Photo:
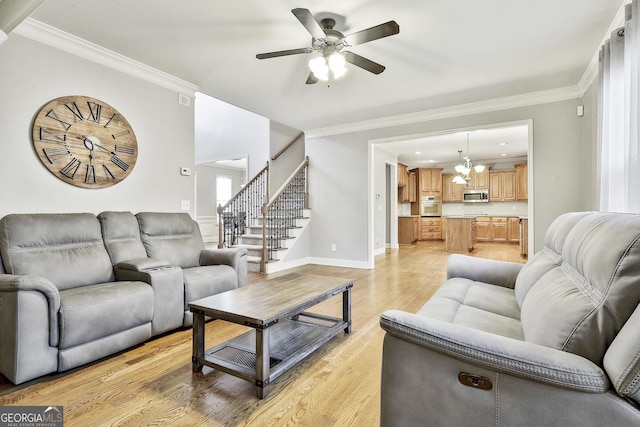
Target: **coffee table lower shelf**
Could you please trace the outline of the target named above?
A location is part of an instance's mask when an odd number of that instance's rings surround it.
[[[257,387],[264,387],[288,370],[342,331],[348,332],[349,324],[343,319],[311,313],[304,312],[290,318],[281,319],[276,323],[269,327],[269,372],[268,379],[259,381],[256,369],[256,330],[254,329],[210,349],[206,350],[201,364],[236,376],[249,381],[255,382]]]

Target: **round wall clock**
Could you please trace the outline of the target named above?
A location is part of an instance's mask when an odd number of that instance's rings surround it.
[[[33,145],[41,161],[48,170],[60,179],[72,185],[85,188],[105,188],[116,184],[125,179],[131,172],[137,160],[138,150],[136,137],[129,123],[117,110],[106,103],[96,99],[83,96],[68,96],[55,99],[46,104],[35,117],[33,128]]]

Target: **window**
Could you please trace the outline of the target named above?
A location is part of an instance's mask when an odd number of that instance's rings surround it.
[[[230,200],[233,195],[232,185],[233,181],[232,176],[223,174],[216,174],[216,197],[217,205],[221,205],[223,206]]]

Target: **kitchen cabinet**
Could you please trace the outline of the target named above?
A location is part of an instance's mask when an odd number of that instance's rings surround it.
[[[510,170],[490,171],[489,201],[516,201],[516,172],[515,168]]]
[[[407,201],[412,203],[417,201],[417,194],[416,196],[417,188],[417,173],[413,170],[409,172],[408,177],[408,183],[406,188],[408,189]]]
[[[398,163],[397,167],[397,171],[398,177],[397,176],[398,187],[406,187],[408,182],[408,172],[407,165],[401,164],[403,163]]]
[[[492,237],[492,241],[497,242],[507,242],[507,230],[508,218],[504,217],[491,217]]]
[[[457,174],[451,174],[442,174],[442,202],[462,202],[463,198],[463,191],[464,185],[453,183],[452,180]]]
[[[520,219],[516,217],[508,217],[507,234],[507,241],[509,242],[516,243],[520,241]]]
[[[492,239],[491,217],[476,217],[476,237],[477,241],[491,241]]]
[[[515,165],[516,175],[516,199],[519,201],[524,201],[528,200],[528,168],[527,163],[521,163]]]
[[[406,202],[410,202],[409,176],[407,166],[401,163],[398,163],[397,171],[398,177],[397,176],[398,190],[398,202],[402,203]]]
[[[441,225],[441,218],[422,217],[420,218],[421,228],[420,240],[442,240]]]
[[[400,203],[411,202],[417,202],[416,191],[416,173],[412,171],[408,171],[406,166],[402,164],[398,164],[398,200]]]
[[[410,217],[398,217],[398,244],[408,244],[415,243],[420,237],[420,217],[414,216]]]
[[[446,233],[447,221],[446,217],[441,217],[441,239],[444,240],[446,239]]]
[[[475,246],[476,240],[476,226],[477,222],[475,218],[463,217],[447,217],[446,238],[445,247],[447,252],[471,252]]]
[[[466,189],[489,189],[490,181],[489,167],[485,167],[482,173],[478,173],[475,169],[472,169],[469,175],[470,180],[466,186]]]
[[[431,196],[442,197],[442,168],[418,168],[418,183],[420,196]]]
[[[477,241],[496,242],[509,242],[514,243],[520,241],[520,235],[519,218],[513,217],[481,216],[483,217],[476,217],[477,223]]]

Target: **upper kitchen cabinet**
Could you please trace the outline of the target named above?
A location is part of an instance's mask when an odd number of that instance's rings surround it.
[[[470,179],[465,189],[485,189],[483,190],[489,189],[490,179],[489,168],[486,166],[483,172],[479,173],[474,169],[472,169],[469,175]]]
[[[407,197],[406,201],[411,202],[417,202],[417,174],[415,170],[411,170],[408,174],[408,183],[406,189]]]
[[[442,197],[442,168],[420,168],[418,171],[418,183],[420,196],[433,196]]]
[[[400,163],[398,163],[397,168],[397,175],[398,175],[397,179],[398,187],[406,187],[408,184],[408,169],[407,165]]]
[[[417,202],[416,191],[416,174],[413,170],[408,172],[408,167],[402,163],[398,163],[398,201],[402,203],[407,202]]]
[[[515,165],[516,175],[516,197],[518,201],[528,201],[528,168],[527,163],[521,163]]]
[[[452,182],[453,178],[458,174],[446,173],[448,174],[442,174],[442,202],[462,202],[463,198],[463,188],[466,186]]]
[[[508,170],[490,171],[489,201],[516,201],[516,170],[514,169]]]

